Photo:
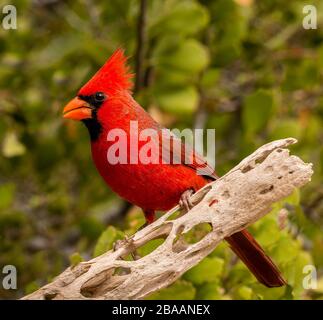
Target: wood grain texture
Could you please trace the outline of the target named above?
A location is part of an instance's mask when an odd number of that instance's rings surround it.
[[[270,212],[272,204],[290,195],[293,191],[309,182],[313,173],[311,164],[306,164],[299,158],[290,154],[286,147],[297,142],[292,137],[267,143],[247,157],[225,175],[201,189],[193,196],[193,200],[196,205],[187,213],[175,219],[171,217],[179,208],[175,207],[153,223],[136,233],[130,240],[115,251],[109,251],[104,254],[89,261],[81,263],[74,267],[70,267],[48,284],[22,299],[141,299],[154,292],[169,285],[179,278],[183,273],[197,264],[211,252],[224,238],[245,228]],[[135,261],[127,261],[120,259],[151,240],[157,238],[165,238],[164,242],[150,254]],[[189,244],[184,241],[182,235],[201,223],[208,223],[212,224],[212,230],[196,244]],[[116,273],[121,268],[124,272]]]

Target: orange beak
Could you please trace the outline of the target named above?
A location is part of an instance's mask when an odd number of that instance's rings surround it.
[[[86,102],[77,97],[76,97],[68,103],[65,107],[63,111],[63,118],[76,120],[80,120],[92,118],[92,109],[90,105]]]

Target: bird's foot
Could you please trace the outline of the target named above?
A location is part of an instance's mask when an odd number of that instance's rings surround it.
[[[133,247],[133,238],[126,235],[124,239],[115,241],[113,245],[113,251],[116,251],[122,247]],[[133,259],[133,260],[137,260],[141,258],[141,257],[136,250],[133,250],[130,254]],[[125,259],[122,255],[120,258],[124,260],[126,260]]]
[[[182,193],[182,194],[180,198],[179,203],[180,207],[186,211],[186,212],[190,210],[194,206],[192,202],[191,197],[193,195],[194,191],[195,190],[189,189]]]

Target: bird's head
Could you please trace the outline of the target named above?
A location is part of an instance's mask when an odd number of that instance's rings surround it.
[[[63,111],[63,117],[67,119],[80,120],[84,122],[90,130],[91,138],[100,127],[99,113],[104,113],[104,109],[109,107],[109,100],[113,98],[117,93],[123,90],[131,90],[132,84],[130,80],[132,78],[132,74],[130,73],[126,64],[127,59],[122,49],[117,49],[104,65],[96,73],[79,91],[76,97],[69,102],[65,107]]]

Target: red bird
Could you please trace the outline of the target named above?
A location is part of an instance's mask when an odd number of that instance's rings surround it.
[[[130,149],[130,121],[137,121],[139,133],[146,128],[155,129],[160,135],[163,128],[134,100],[131,94],[131,78],[123,51],[119,48],[103,66],[79,91],[77,97],[67,104],[63,112],[63,117],[76,120],[81,120],[87,127],[90,135],[92,155],[95,164],[100,174],[112,190],[131,203],[143,209],[147,223],[153,222],[156,210],[166,211],[179,203],[186,208],[191,206],[189,196],[209,182],[217,178],[211,169],[207,176],[197,175],[197,170],[202,163],[193,160],[191,164],[186,164],[182,159],[183,150],[189,147],[183,144],[180,148],[169,147],[171,155],[179,156],[181,163],[162,163],[162,152],[159,152],[159,164],[153,163],[146,164],[139,162],[132,165],[129,160]],[[233,250],[247,266],[260,282],[269,287],[282,286],[286,283],[275,265],[246,229],[231,236],[226,239]],[[114,129],[121,129],[126,133],[127,145],[127,163],[111,164],[107,159],[107,150],[116,142],[107,140],[108,133]],[[194,159],[207,163],[201,156],[194,152]],[[165,147],[161,144],[157,147],[162,151]],[[138,145],[139,151],[144,144],[139,142]]]

